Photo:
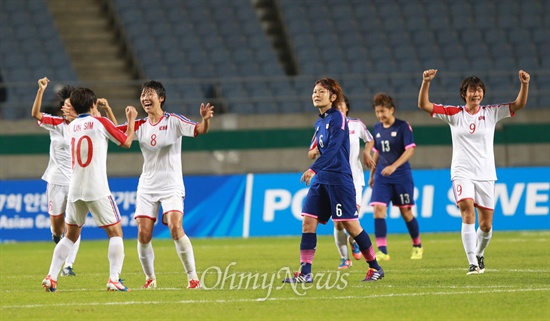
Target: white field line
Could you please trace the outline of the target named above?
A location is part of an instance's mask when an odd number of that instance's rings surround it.
[[[462,295],[496,293],[507,293],[530,292],[550,291],[549,287],[544,288],[512,289],[494,289],[479,291],[436,292],[408,293],[402,293],[378,294],[359,296],[343,296],[315,297],[301,296],[281,298],[240,299],[224,299],[202,300],[150,301],[105,302],[93,302],[48,304],[39,304],[11,305],[1,306],[2,309],[22,309],[41,308],[64,307],[89,306],[98,306],[102,305],[115,306],[137,305],[152,304],[210,304],[217,303],[221,304],[234,303],[245,303],[252,302],[275,301],[318,300],[329,300],[370,299],[394,297],[409,297],[443,295]]]

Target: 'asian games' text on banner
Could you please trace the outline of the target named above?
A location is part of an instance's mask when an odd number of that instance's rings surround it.
[[[184,180],[186,188],[184,228],[191,237],[247,237],[301,235],[301,207],[308,189],[300,180],[301,173],[275,173],[269,174],[229,175],[221,176],[186,176]],[[494,223],[494,230],[550,230],[550,167],[529,168],[497,168],[498,180],[495,185],[496,201]],[[23,241],[51,241],[50,222],[47,212],[46,183],[41,180],[0,180],[0,242]],[[413,170],[416,205],[413,209],[423,233],[432,232],[459,232],[461,225],[460,213],[454,202],[451,186],[449,169],[439,170]],[[137,178],[110,178],[109,184],[122,216],[124,238],[137,238],[137,228],[133,215],[135,208]],[[362,225],[369,233],[373,233],[373,209],[369,205],[371,189],[366,187],[363,194],[363,202],[359,216]],[[401,218],[397,208],[390,208],[387,221],[389,233],[407,233],[406,225]],[[82,231],[82,239],[106,239],[105,232],[97,227],[89,214]],[[170,238],[169,232],[165,226],[157,222],[154,232],[155,238]],[[324,235],[332,235],[333,226],[331,222],[324,226],[319,224],[318,233]]]

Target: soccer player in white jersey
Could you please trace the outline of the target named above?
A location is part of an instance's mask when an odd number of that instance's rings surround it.
[[[344,95],[343,101],[337,104],[338,110],[344,114],[348,123],[350,142],[350,155],[349,160],[356,192],[356,199],[357,211],[360,211],[362,201],[362,192],[365,185],[364,173],[360,150],[360,139],[366,144],[362,154],[363,161],[369,170],[374,168],[375,164],[370,152],[374,144],[373,137],[364,124],[360,119],[348,117],[350,108],[350,103],[348,97]],[[336,246],[341,258],[341,262],[337,269],[345,269],[351,267],[352,263],[349,257],[347,243],[349,242],[352,248],[353,257],[357,260],[361,259],[362,255],[358,245],[354,239],[348,236],[341,221],[334,221],[334,237]],[[309,158],[314,159],[319,156],[319,150],[316,145],[311,145],[308,154]]]
[[[65,213],[71,173],[71,163],[69,146],[69,142],[66,133],[67,127],[70,122],[76,118],[76,114],[70,103],[69,97],[74,88],[70,86],[64,86],[57,94],[60,106],[58,111],[67,110],[64,117],[41,112],[43,96],[49,82],[49,78],[45,77],[38,80],[38,89],[32,109],[31,113],[32,117],[36,119],[39,126],[48,130],[50,134],[50,155],[48,165],[42,178],[47,184],[48,213],[50,217],[51,224],[52,240],[57,244],[61,239],[65,231]],[[76,259],[81,239],[79,238],[68,255],[61,273],[62,276],[75,276],[73,269],[73,265]],[[107,103],[105,109],[109,118],[116,123],[116,119]]]
[[[434,118],[438,118],[448,123],[450,127],[453,147],[451,169],[451,180],[456,203],[461,212],[462,220],[461,236],[469,265],[467,275],[485,273],[484,252],[489,243],[492,236],[492,224],[495,201],[494,186],[497,179],[494,157],[494,134],[496,123],[501,120],[513,116],[518,111],[525,107],[527,101],[530,75],[523,70],[519,70],[520,89],[517,97],[513,102],[491,105],[481,105],[485,92],[485,85],[479,78],[474,76],[465,78],[460,85],[460,96],[466,104],[461,106],[450,106],[432,103],[429,99],[429,89],[431,80],[435,77],[437,70],[430,69],[423,72],[423,79],[418,98],[418,104],[419,108],[429,113]],[[475,229],[476,218],[475,207],[478,212],[478,230]]]
[[[183,228],[184,204],[185,190],[182,175],[181,151],[182,147],[182,136],[191,137],[207,133],[214,113],[214,106],[201,104],[200,113],[202,119],[201,123],[194,122],[182,115],[165,112],[162,108],[166,100],[166,90],[160,82],[151,80],[143,83],[140,100],[143,107],[148,116],[143,119],[136,120],[135,128],[136,132],[135,138],[139,141],[144,160],[143,169],[138,182],[135,217],[138,227],[138,240],[137,247],[139,259],[146,277],[146,281],[142,288],[151,289],[157,286],[156,277],[154,269],[154,253],[151,240],[155,223],[162,207],[161,222],[168,227],[178,255],[187,274],[188,280],[188,289],[200,288],[200,283],[196,271],[193,247]]]
[[[108,254],[110,268],[109,279],[106,286],[108,291],[129,291],[119,280],[124,258],[124,246],[122,236],[121,219],[117,205],[112,196],[109,188],[106,169],[108,142],[110,140],[125,148],[130,148],[134,134],[134,124],[137,113],[136,108],[129,106],[125,109],[128,123],[126,134],[119,130],[109,119],[102,117],[94,117],[97,107],[96,97],[92,90],[85,88],[75,88],[70,96],[70,101],[78,116],[68,127],[67,134],[70,141],[70,145],[72,172],[69,187],[66,222],[68,231],[55,247],[48,275],[41,283],[47,292],[57,292],[57,278],[63,262],[80,236],[82,226],[85,222],[88,212],[90,212],[98,226],[104,229],[109,239]]]
[[[66,118],[41,112],[43,96],[49,82],[49,78],[45,77],[38,80],[38,89],[32,109],[31,113],[32,117],[36,119],[39,126],[48,130],[50,135],[50,143],[49,160],[48,165],[42,177],[47,183],[46,193],[48,202],[48,212],[51,224],[52,240],[57,244],[61,239],[65,231],[65,211],[67,203],[67,198],[71,173],[71,165],[69,144],[66,132],[68,125],[74,118]],[[77,255],[80,243],[80,237],[75,243],[64,264],[62,272],[62,276],[75,276],[73,269],[73,265]],[[73,88],[69,86],[65,86],[57,93],[61,106],[70,106],[69,96]]]

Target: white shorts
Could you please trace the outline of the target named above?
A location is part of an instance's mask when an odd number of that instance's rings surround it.
[[[156,222],[159,214],[160,206],[162,206],[162,211],[163,215],[161,221],[165,226],[167,223],[164,219],[164,214],[172,211],[183,213],[184,209],[184,195],[179,193],[170,195],[153,193],[142,193],[138,192],[136,200],[136,210],[133,218],[148,218]]]
[[[494,203],[495,185],[495,181],[479,181],[459,178],[452,181],[454,197],[457,204],[461,201],[467,199],[472,199],[475,206],[487,209],[494,210]]]
[[[66,210],[67,204],[67,199],[69,191],[69,185],[60,185],[52,184],[48,183],[46,192],[48,201],[48,214],[52,216],[58,216],[64,214]]]
[[[88,212],[90,212],[98,227],[104,227],[114,225],[122,220],[116,202],[112,196],[93,201],[86,201],[78,200],[74,202],[68,202],[67,207],[67,212],[65,222],[69,225],[76,225],[80,227],[84,225]]]
[[[362,202],[363,185],[355,185],[356,197],[356,204],[359,206],[361,206]]]

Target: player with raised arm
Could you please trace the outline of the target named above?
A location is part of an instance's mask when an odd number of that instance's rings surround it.
[[[109,239],[108,256],[110,269],[108,282],[106,286],[108,291],[129,291],[119,280],[124,258],[124,246],[122,236],[121,219],[117,205],[111,194],[108,183],[106,167],[108,141],[110,140],[125,148],[130,148],[134,134],[134,124],[137,113],[134,107],[128,106],[125,111],[128,122],[126,133],[116,128],[112,121],[104,117],[94,117],[97,107],[96,97],[92,90],[85,88],[75,88],[70,96],[70,101],[78,116],[69,126],[67,132],[70,144],[72,172],[69,187],[66,222],[67,226],[67,235],[56,244],[48,274],[42,282],[44,289],[49,292],[57,292],[57,278],[63,262],[80,236],[81,228],[85,224],[87,213],[91,213],[97,225],[105,230]]]
[[[160,82],[151,80],[143,83],[140,100],[143,108],[148,116],[143,119],[136,120],[136,138],[139,142],[144,161],[143,168],[138,184],[135,217],[138,227],[138,238],[137,247],[139,259],[146,277],[145,283],[142,288],[151,289],[157,287],[156,277],[154,267],[154,253],[152,244],[153,228],[162,206],[161,222],[168,227],[171,236],[174,242],[177,254],[181,261],[188,278],[188,288],[193,289],[200,288],[200,283],[197,275],[193,248],[189,238],[186,234],[183,227],[185,189],[182,174],[182,162],[181,158],[182,144],[182,137],[196,137],[200,134],[206,134],[210,126],[210,120],[213,116],[214,106],[201,104],[200,108],[201,122],[197,123],[182,115],[165,112],[162,107],[166,101],[166,90]]]
[[[513,102],[490,105],[481,105],[482,101],[485,95],[485,85],[478,77],[474,76],[464,78],[460,85],[460,96],[466,105],[454,106],[431,103],[429,96],[430,83],[438,72],[434,69],[430,69],[423,72],[423,79],[418,98],[418,107],[428,113],[434,118],[439,118],[450,125],[453,149],[452,153],[451,174],[452,186],[457,207],[460,209],[462,218],[461,237],[469,265],[467,275],[483,274],[485,270],[484,253],[492,237],[492,225],[495,201],[495,183],[497,179],[494,155],[494,135],[496,123],[501,120],[513,116],[518,111],[525,107],[527,101],[530,75],[523,70],[519,71],[520,88],[518,95]],[[478,215],[478,230],[475,229],[476,217],[476,207]]]

